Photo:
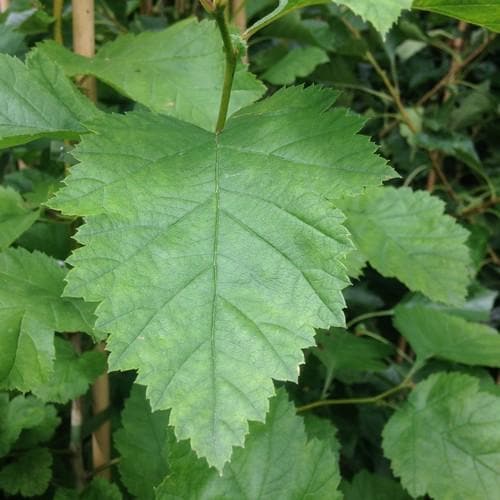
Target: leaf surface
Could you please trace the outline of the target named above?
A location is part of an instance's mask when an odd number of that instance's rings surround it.
[[[245,442],[245,447],[236,449],[231,463],[226,465],[221,476],[213,469],[208,468],[205,461],[196,457],[185,442],[177,444],[171,455],[171,472],[157,490],[157,499],[164,500],[177,498],[190,499],[237,498],[255,498],[260,500],[282,498],[312,498],[319,500],[339,500],[342,496],[337,489],[340,479],[337,461],[329,440],[321,441],[314,438],[308,442],[302,418],[296,416],[294,406],[290,403],[284,390],[279,390],[277,396],[272,399],[265,423],[251,422],[250,433]]]
[[[63,70],[46,56],[35,50],[24,65],[19,59],[0,53],[0,148],[10,147],[44,137],[64,139],[78,139],[86,130],[82,123],[95,117],[98,112],[91,102],[82,95],[65,76]]]
[[[415,305],[400,305],[395,310],[394,325],[410,343],[418,358],[423,361],[429,358],[434,357],[471,365],[479,365],[493,367],[500,367],[500,334],[495,330],[485,325],[474,323],[448,313],[427,307]]]
[[[11,244],[33,224],[37,219],[39,214],[38,210],[33,211],[26,207],[22,198],[17,192],[11,189],[0,186],[0,250],[3,250]]]
[[[438,373],[419,383],[406,402],[390,419],[383,432],[383,446],[385,454],[391,461],[393,471],[401,480],[404,486],[414,498],[426,494],[437,500],[452,499],[461,500],[495,500],[500,490],[500,404],[500,397],[479,390],[479,379],[456,373]]]
[[[54,348],[54,332],[73,332],[80,331],[92,333],[93,313],[94,306],[77,299],[61,298],[66,270],[54,260],[38,252],[30,253],[21,248],[7,250],[0,254],[0,327],[3,332],[0,342],[0,387],[27,391],[47,381],[53,370]]]
[[[413,7],[419,9],[430,11],[456,18],[471,23],[486,27],[495,32],[500,32],[500,2],[497,0],[414,0]]]
[[[433,300],[448,303],[462,303],[465,298],[469,277],[470,257],[466,246],[467,232],[450,217],[443,214],[444,204],[437,198],[423,191],[412,191],[408,188],[385,188],[369,190],[359,198],[342,200],[338,203],[347,215],[347,225],[358,247],[376,270],[386,277],[396,277],[412,290],[420,291]]]
[[[171,419],[179,439],[191,438],[193,448],[221,470],[234,445],[242,445],[247,428],[247,419],[264,420],[268,399],[274,391],[271,379],[296,380],[303,357],[301,349],[313,343],[314,328],[344,324],[342,290],[348,283],[343,261],[351,246],[341,215],[326,198],[342,193],[359,193],[365,184],[377,184],[393,173],[382,159],[372,154],[375,146],[357,134],[362,121],[341,109],[328,110],[336,94],[316,89],[289,88],[237,113],[218,136],[173,118],[141,113],[109,117],[94,124],[95,134],[83,141],[75,154],[83,164],[73,168],[65,189],[60,190],[50,206],[88,218],[76,237],[84,245],[69,260],[76,267],[70,272],[65,294],[103,303],[98,307],[99,328],[113,333],[108,344],[110,369],[139,369],[138,382],[147,386],[153,409],[172,409]]]
[[[41,50],[63,66],[68,75],[91,74],[113,87],[121,93],[159,113],[165,113],[209,130],[214,130],[222,91],[224,71],[224,53],[220,35],[213,21],[198,22],[194,17],[177,23],[163,31],[121,36],[102,47],[94,58],[86,58],[75,54],[53,42],[43,44]],[[263,95],[265,87],[240,63],[236,71],[230,103],[229,114],[255,101]]]

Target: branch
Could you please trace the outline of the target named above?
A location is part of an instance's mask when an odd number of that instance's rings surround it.
[[[454,80],[459,72],[463,70],[467,66],[481,54],[491,43],[497,35],[493,34],[491,36],[487,36],[485,40],[462,61],[457,63],[452,62],[449,70],[447,74],[417,102],[417,106],[422,106],[438,92],[444,87]]]
[[[415,386],[411,379],[421,365],[417,363],[410,369],[407,375],[401,383],[394,387],[374,396],[357,398],[335,399],[328,399],[316,401],[296,408],[297,413],[325,406],[361,404],[375,404],[380,402],[386,398],[392,395],[407,389],[411,389]]]

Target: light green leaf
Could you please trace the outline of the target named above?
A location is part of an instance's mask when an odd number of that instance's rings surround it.
[[[497,0],[414,0],[413,4],[413,8],[425,10],[442,14],[462,20],[488,28],[493,31],[500,32],[500,2]]]
[[[37,219],[39,214],[38,210],[33,211],[26,207],[22,198],[17,192],[11,189],[0,186],[0,251],[6,248],[12,243],[34,223]]]
[[[386,364],[383,359],[391,354],[391,347],[375,340],[356,336],[341,328],[333,328],[327,332],[323,331],[316,334],[316,339],[318,347],[311,349],[315,356],[319,358],[326,368],[329,376],[334,377],[341,376],[355,372],[378,371],[386,369]]]
[[[442,311],[419,305],[403,304],[395,309],[394,325],[410,343],[418,358],[422,361],[431,357],[435,357],[471,365],[480,365],[494,367],[500,367],[500,334],[488,326],[470,322]]]
[[[245,35],[248,38],[261,29],[288,14],[298,9],[313,5],[322,4],[326,4],[330,2],[330,0],[279,0],[279,4],[275,9],[265,16],[262,17],[246,30]]]
[[[53,42],[43,44],[40,50],[62,65],[68,75],[91,74],[113,87],[118,91],[156,112],[167,114],[210,130],[214,130],[218,112],[222,90],[225,60],[221,38],[215,23],[211,21],[198,22],[194,17],[177,23],[163,31],[121,36],[102,47],[94,58],[90,59],[75,54]],[[250,74],[244,65],[239,64],[236,71],[229,109],[229,114],[257,100],[265,92],[265,87]]]
[[[349,7],[355,13],[370,23],[380,32],[384,37],[397,20],[403,10],[412,8],[412,0],[335,0],[335,3]],[[251,36],[259,30],[285,15],[290,13],[297,9],[312,5],[329,3],[329,0],[279,0],[279,3],[275,10],[252,25],[247,31],[247,35]]]
[[[75,351],[70,342],[57,337],[55,339],[55,357],[53,371],[45,383],[36,383],[31,387],[31,391],[43,401],[59,403],[65,403],[85,393],[92,382],[101,374],[105,371],[106,363],[106,359],[103,353],[95,351],[88,351],[78,355]]]
[[[336,3],[348,6],[353,12],[360,16],[365,20],[371,23],[380,34],[385,37],[394,23],[396,22],[403,10],[411,8],[412,0],[335,0]]]
[[[43,494],[48,487],[52,474],[52,456],[47,448],[34,448],[24,452],[7,465],[0,470],[0,489],[10,495],[21,495],[25,497],[29,497]]]
[[[390,460],[394,473],[401,478],[403,486],[415,497],[427,494],[435,500],[453,499],[458,500],[497,500],[500,489],[500,403],[500,397],[480,391],[478,379],[465,375],[453,373],[439,373],[418,384],[406,403],[391,417],[383,432],[383,446],[385,454]]]
[[[250,423],[250,433],[245,442],[245,447],[236,449],[231,463],[226,465],[221,476],[213,469],[208,468],[205,461],[196,457],[186,442],[177,444],[171,455],[171,471],[157,490],[157,499],[164,500],[181,498],[184,500],[224,498],[249,498],[262,500],[279,498],[292,499],[339,500],[341,496],[337,489],[340,479],[337,461],[329,440],[320,441],[315,438],[308,442],[302,419],[296,415],[294,406],[290,403],[284,390],[279,390],[277,396],[272,399],[265,423]]]
[[[22,248],[7,250],[0,254],[0,327],[2,334],[0,341],[0,387],[27,391],[41,383],[47,382],[53,370],[54,348],[54,331],[65,332],[82,331],[92,333],[93,312],[94,306],[79,300],[61,298],[66,270],[56,261],[38,252],[30,253]]]
[[[301,47],[290,50],[285,56],[261,75],[262,78],[276,85],[286,85],[293,84],[298,77],[307,77],[318,65],[330,61],[326,52],[320,48],[311,46],[312,47]]]
[[[46,405],[38,399],[30,395],[26,396],[22,395],[18,395],[10,399],[7,393],[0,393],[0,457],[6,455],[18,440],[23,432],[22,442],[32,446],[50,439],[55,429],[59,423],[59,419],[56,415],[55,408],[50,405]]]
[[[371,473],[366,470],[363,470],[356,474],[350,483],[346,481],[341,484],[341,488],[344,494],[344,500],[410,500],[411,498],[402,488],[397,482],[387,477]]]
[[[412,290],[422,292],[433,300],[448,303],[463,303],[469,279],[470,257],[466,246],[467,232],[450,217],[444,214],[444,204],[437,198],[423,191],[412,191],[408,188],[385,188],[369,190],[360,198],[340,200],[339,205],[347,215],[347,225],[358,247],[376,270],[386,277],[396,277]]]
[[[139,369],[138,382],[147,386],[153,410],[172,408],[171,419],[179,439],[191,438],[193,448],[221,470],[235,445],[243,445],[248,419],[263,421],[273,389],[271,378],[296,381],[303,348],[313,343],[314,328],[344,324],[342,290],[348,282],[342,262],[351,246],[341,213],[325,198],[342,193],[359,193],[364,184],[376,184],[393,173],[366,138],[356,135],[363,121],[339,108],[327,112],[336,94],[312,88],[289,88],[234,115],[219,136],[170,117],[140,113],[108,117],[92,126],[96,133],[83,141],[74,154],[83,163],[73,168],[65,187],[50,204],[66,213],[85,216],[87,221],[76,236],[82,245],[69,260],[75,267],[69,274],[65,294],[102,302],[98,309],[98,327],[112,333],[108,344],[110,369]]]
[[[130,493],[140,499],[155,499],[154,489],[164,478],[169,470],[167,461],[170,448],[175,442],[173,434],[168,428],[169,415],[165,410],[152,413],[145,394],[145,387],[134,385],[122,413],[122,428],[115,432],[114,437],[115,446],[121,456],[119,465],[120,477]]]
[[[32,52],[26,65],[16,58],[0,54],[0,148],[22,144],[42,137],[66,139],[77,139],[87,130],[81,123],[95,117],[98,113],[97,109],[82,95],[64,75],[63,70],[37,50]]]

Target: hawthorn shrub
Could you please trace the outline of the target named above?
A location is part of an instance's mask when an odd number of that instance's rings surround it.
[[[82,31],[76,9],[84,3],[19,1],[12,1],[0,17],[0,251],[0,488],[6,497],[209,499],[497,499],[500,489],[500,393],[496,382],[500,365],[499,314],[495,306],[498,284],[499,95],[500,1],[426,0],[293,0],[169,2],[96,2],[95,25]],[[93,58],[71,50],[83,35],[93,44],[95,27],[98,50]]]

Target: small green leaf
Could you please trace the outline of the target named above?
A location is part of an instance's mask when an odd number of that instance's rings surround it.
[[[0,186],[0,251],[6,248],[12,243],[31,226],[37,220],[39,213],[38,209],[34,211],[27,208],[21,196],[14,190]]]
[[[244,448],[236,448],[231,464],[226,464],[221,476],[213,469],[208,468],[205,461],[196,457],[186,442],[178,443],[171,454],[171,471],[157,490],[157,500],[165,500],[179,498],[186,500],[221,498],[290,499],[340,500],[341,494],[337,489],[340,479],[336,455],[332,450],[330,440],[321,441],[315,438],[308,442],[302,419],[296,415],[294,406],[290,403],[285,390],[279,390],[277,396],[271,400],[269,412],[265,423],[251,423],[249,435],[246,440]]]
[[[399,188],[386,187],[369,190],[359,198],[340,200],[338,204],[347,215],[347,225],[358,247],[376,270],[386,277],[396,277],[412,290],[420,291],[433,300],[453,304],[464,302],[469,280],[470,258],[466,244],[467,232],[450,217],[443,214],[444,208],[443,202],[423,191],[412,191],[408,188]]]
[[[105,371],[106,363],[106,359],[103,353],[95,351],[88,351],[78,355],[75,351],[70,342],[57,337],[55,339],[55,358],[53,371],[45,383],[36,383],[31,387],[31,391],[43,401],[59,403],[65,403],[85,393],[92,382],[101,374]]]
[[[356,474],[350,483],[346,481],[341,483],[341,488],[344,494],[344,500],[411,500],[411,498],[402,488],[400,484],[390,478],[376,474],[371,473],[366,470],[363,470]]]
[[[54,500],[121,500],[123,497],[117,485],[107,480],[96,476],[92,481],[83,491],[79,492],[78,491],[65,488],[58,488],[54,496]]]
[[[500,487],[500,397],[479,390],[479,380],[467,375],[452,373],[438,373],[419,383],[405,404],[391,417],[383,432],[383,446],[385,454],[390,460],[394,473],[401,478],[403,485],[413,497],[428,495],[437,500],[453,499],[460,500],[497,500]]]
[[[500,32],[500,2],[497,0],[414,0],[413,8],[420,9],[442,14],[485,27],[496,32]]]
[[[335,0],[335,3],[349,7],[355,13],[373,25],[384,37],[399,17],[402,11],[411,8],[412,0]],[[279,0],[278,6],[269,14],[260,19],[246,31],[249,36],[278,19],[298,9],[312,5],[323,4],[329,3],[329,0]]]
[[[0,105],[2,119],[0,125],[0,149],[29,142],[42,137],[68,139],[78,139],[81,134],[87,131],[82,123],[91,119],[98,114],[97,109],[72,84],[64,75],[63,70],[37,50],[30,54],[26,65],[16,58],[0,54]]]
[[[34,448],[19,455],[11,462],[0,470],[0,489],[10,495],[21,495],[25,497],[30,497],[43,494],[48,487],[52,474],[52,456],[47,448]]]
[[[112,333],[108,343],[111,370],[139,369],[138,382],[146,386],[153,409],[172,409],[170,418],[179,439],[191,439],[192,448],[221,470],[235,447],[243,445],[248,419],[263,421],[274,388],[271,379],[296,380],[303,348],[313,344],[314,328],[344,325],[342,290],[348,282],[343,261],[351,246],[342,215],[327,199],[349,194],[358,194],[366,184],[376,185],[394,172],[374,153],[375,146],[357,133],[363,120],[339,108],[329,110],[337,94],[312,88],[288,88],[233,115],[218,136],[174,118],[146,113],[131,113],[125,116],[107,116],[93,125],[94,134],[85,138],[74,153],[83,163],[73,168],[65,186],[49,204],[69,214],[87,217],[76,238],[84,245],[73,254],[65,294],[102,302],[98,309],[98,327]]]
[[[91,59],[76,55],[53,42],[45,42],[39,49],[62,65],[69,76],[81,74],[92,74],[125,95],[159,113],[165,113],[209,130],[214,130],[218,112],[223,83],[225,59],[220,35],[214,21],[199,22],[191,17],[159,32],[144,32],[138,35],[124,35],[107,44]],[[236,71],[229,109],[229,114],[257,100],[265,92],[265,87],[250,74],[244,65],[239,64]]]
[[[411,8],[412,0],[335,0],[336,3],[348,6],[353,12],[360,16],[365,20],[371,23],[384,38],[394,23],[396,22],[403,10]]]
[[[61,298],[66,270],[54,260],[38,252],[30,253],[22,248],[7,250],[0,254],[0,327],[3,332],[0,342],[0,387],[25,391],[47,382],[53,370],[54,348],[54,331],[67,332],[83,331],[89,333],[93,332],[93,305],[87,304],[80,300]]]
[[[492,328],[477,323],[473,323],[447,313],[429,307],[407,304],[396,307],[394,322],[395,326],[410,343],[418,358],[422,361],[429,358],[434,357],[471,365],[478,365],[494,367],[500,367],[500,334]]]
[[[329,57],[325,51],[317,47],[300,47],[291,50],[280,60],[261,75],[262,78],[276,85],[288,85],[293,84],[298,77],[305,77],[311,73],[318,65],[329,61]]]
[[[317,346],[311,350],[322,362],[331,376],[336,377],[350,374],[354,372],[379,371],[386,368],[386,364],[384,360],[392,351],[391,347],[375,340],[356,336],[341,328],[333,328],[327,332],[319,332],[316,336]]]
[[[59,422],[54,406],[46,405],[40,400],[30,395],[26,396],[22,395],[18,395],[10,399],[7,393],[0,393],[0,457],[6,455],[18,440],[23,432],[21,445],[32,445],[44,442],[50,439]]]
[[[115,432],[114,437],[115,446],[120,454],[119,472],[123,483],[131,494],[141,499],[155,499],[154,488],[159,485],[169,470],[167,459],[170,448],[175,441],[172,431],[168,429],[168,412],[164,411],[152,412],[145,394],[145,387],[134,385],[122,413],[122,428]]]

